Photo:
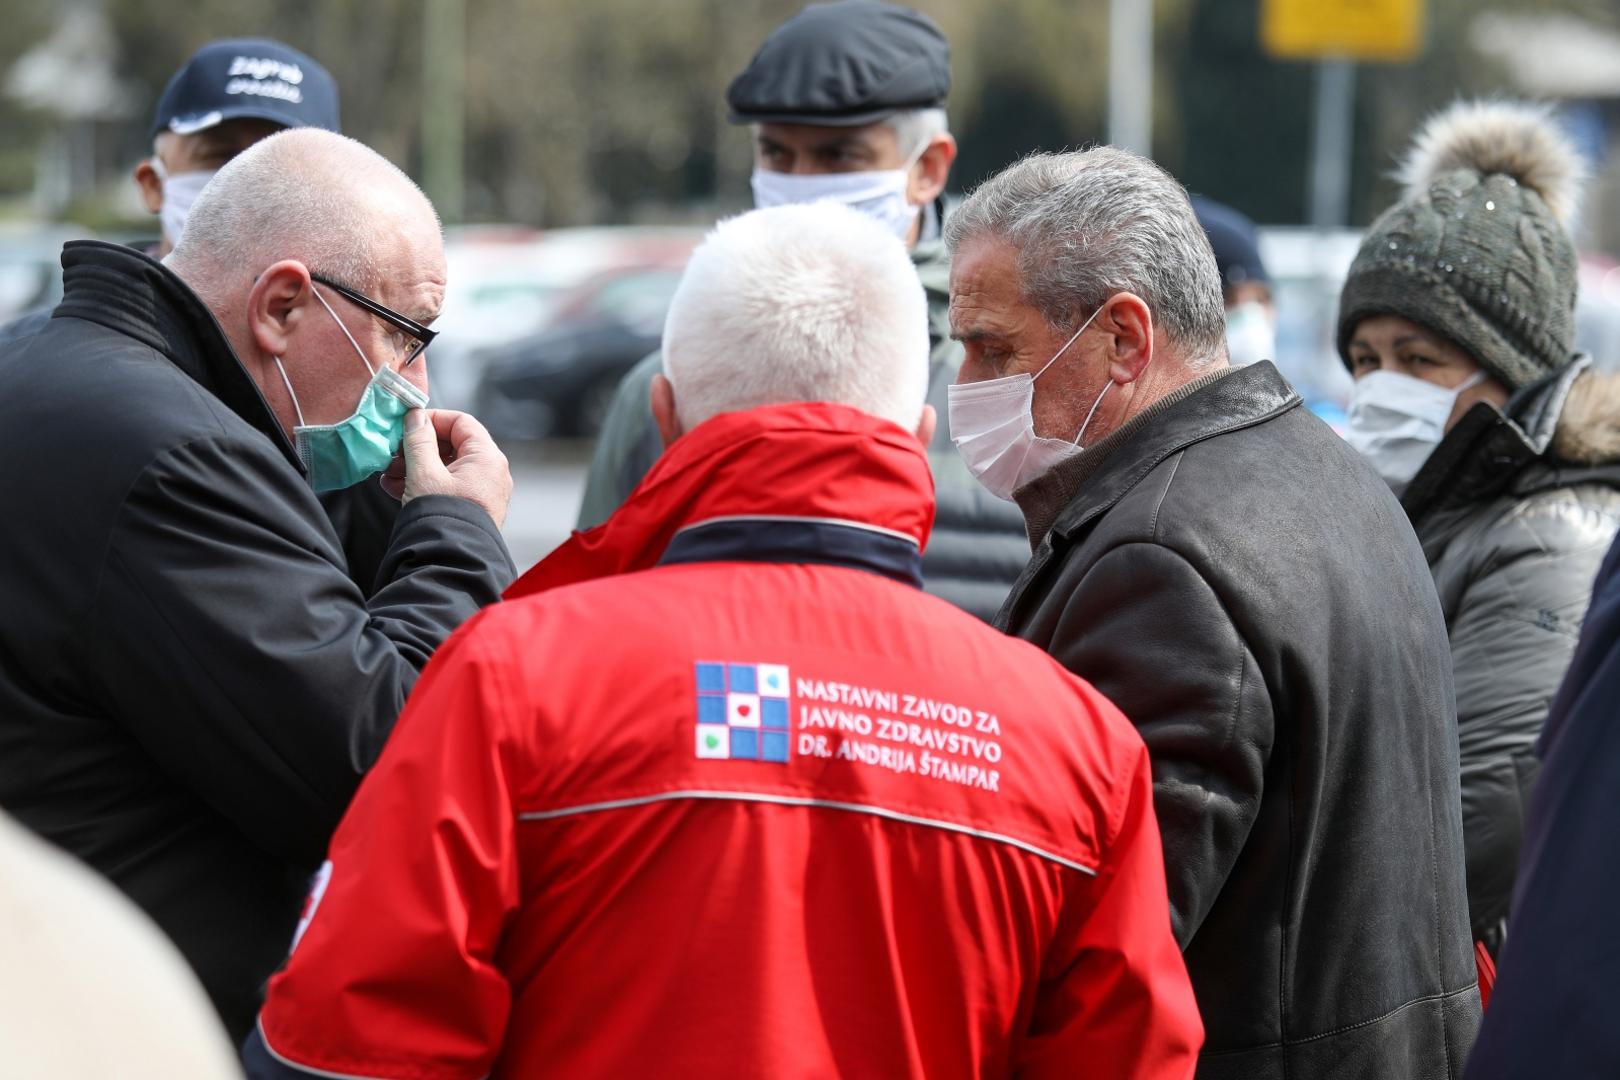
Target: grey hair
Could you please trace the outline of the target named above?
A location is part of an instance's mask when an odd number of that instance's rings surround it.
[[[933,139],[949,132],[947,112],[942,108],[925,108],[899,111],[882,120],[896,135],[898,147],[902,156],[909,160],[919,156]]]
[[[1031,154],[985,182],[945,220],[945,240],[952,254],[969,239],[985,234],[1001,238],[1017,248],[1022,296],[1057,330],[1071,330],[1116,293],[1131,292],[1142,299],[1173,342],[1186,352],[1188,367],[1205,367],[1226,354],[1223,291],[1212,248],[1192,209],[1184,188],[1156,163],[1126,150],[1104,146],[1081,151]]]
[[[304,128],[281,131],[258,142],[225,165],[197,198],[177,246],[165,260],[204,296],[235,277],[252,277],[274,262],[291,258],[355,290],[370,291],[381,279],[378,248],[395,224],[421,214],[438,223],[430,202],[400,169],[360,142],[322,129]]]

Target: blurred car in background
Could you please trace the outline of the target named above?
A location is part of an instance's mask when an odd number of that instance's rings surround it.
[[[520,227],[486,226],[451,230],[446,236],[447,290],[442,312],[434,327],[440,332],[429,355],[430,388],[435,406],[474,410],[484,362],[500,346],[540,333],[562,310],[578,304],[575,291],[602,275],[626,269],[672,267],[678,272],[702,233],[690,228],[593,227],[538,231]]]
[[[87,238],[89,234],[82,229],[44,225],[2,225],[0,229],[0,323],[8,322],[32,311],[54,307],[62,295],[62,275],[60,256],[63,244],[70,240]]]
[[[638,362],[659,346],[666,314],[682,272],[679,266],[625,268],[600,274],[560,299],[545,331],[485,352],[480,362],[483,371],[474,411],[497,439],[534,440],[554,435],[592,437],[598,434],[622,377]]]

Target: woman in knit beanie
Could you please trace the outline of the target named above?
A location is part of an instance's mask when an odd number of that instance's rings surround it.
[[[1545,108],[1509,103],[1461,103],[1433,117],[1420,129],[1402,167],[1405,197],[1374,223],[1355,259],[1341,297],[1337,348],[1356,381],[1346,436],[1396,491],[1425,549],[1450,632],[1455,671],[1470,914],[1475,935],[1495,953],[1503,937],[1526,803],[1536,767],[1534,744],[1573,648],[1597,568],[1620,523],[1620,380],[1595,373],[1573,347],[1577,257],[1569,226],[1581,184],[1581,162]]]

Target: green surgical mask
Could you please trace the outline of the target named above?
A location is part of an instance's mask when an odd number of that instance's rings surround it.
[[[295,451],[309,473],[309,481],[317,494],[349,487],[388,468],[404,437],[404,418],[409,409],[426,407],[428,396],[390,367],[374,368],[356,341],[317,290],[314,295],[337,322],[372,376],[354,412],[340,423],[328,425],[306,425],[295,394],[279,357],[274,358],[300,421],[294,429]]]

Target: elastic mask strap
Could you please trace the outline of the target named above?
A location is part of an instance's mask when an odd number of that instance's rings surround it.
[[[294,406],[300,428],[306,425],[296,395],[293,390],[289,379],[282,364],[279,356],[273,358],[275,363]]]
[[[1454,395],[1460,396],[1465,391],[1483,382],[1487,376],[1485,370],[1480,370],[1460,384],[1453,391]]]
[[[348,339],[372,376],[376,376],[376,370],[367,358],[364,351],[358,344],[341,319],[336,316],[335,312],[325,299],[321,296],[320,292],[312,286],[312,292],[316,298],[328,312]]]
[[[1078,446],[1080,440],[1105,396],[1115,383],[1111,378],[1105,383],[1105,387],[1095,400],[1073,441]]]
[[[1098,307],[1093,313],[1068,340],[1032,378],[1032,382],[1039,378],[1052,364],[1056,362],[1079,337],[1097,316],[1102,308]]]

